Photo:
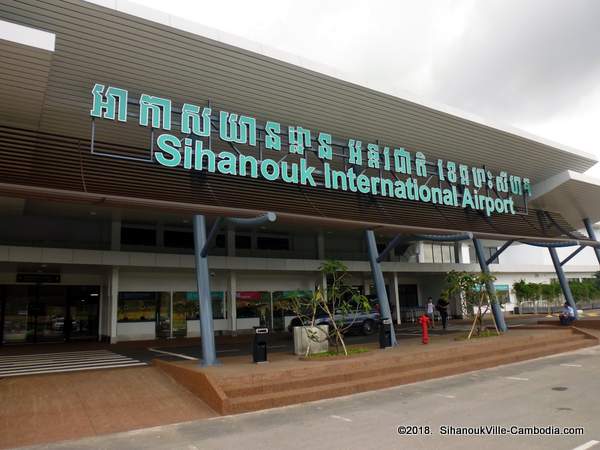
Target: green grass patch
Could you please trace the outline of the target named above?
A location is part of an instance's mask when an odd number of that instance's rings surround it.
[[[338,353],[336,353],[334,349],[330,351],[317,353],[308,355],[307,359],[315,359],[333,357],[337,357],[341,356],[343,357],[347,356],[343,352],[343,350]],[[369,350],[368,348],[360,347],[353,347],[351,348],[347,348],[348,356],[351,356],[357,354],[368,352]]]
[[[482,338],[498,336],[498,335],[495,330],[484,330],[478,335],[474,332],[471,337],[471,339]],[[462,335],[455,338],[456,341],[467,340],[468,336],[468,332],[467,334]]]

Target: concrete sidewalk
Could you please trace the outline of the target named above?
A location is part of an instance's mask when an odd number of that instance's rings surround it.
[[[60,374],[44,375],[0,379],[0,448],[6,448],[78,438],[211,417],[216,415],[206,404],[170,379],[156,368],[144,367]]]
[[[215,450],[241,448],[248,450],[276,449],[280,450],[323,449],[370,450],[389,449],[504,450],[569,450],[577,448],[600,449],[600,431],[598,427],[600,408],[596,395],[600,388],[597,375],[600,371],[600,345],[578,351],[490,369],[350,396],[269,410],[109,435],[39,447],[34,449],[64,450],[111,449],[147,449],[151,450],[190,449]],[[501,425],[532,426],[584,427],[584,435],[564,436],[442,436],[439,430],[442,425],[467,426]],[[429,427],[430,434],[416,433],[412,435],[398,434],[398,426]]]

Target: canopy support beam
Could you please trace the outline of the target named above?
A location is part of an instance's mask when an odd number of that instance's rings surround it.
[[[504,243],[495,253],[491,255],[489,259],[486,260],[486,263],[488,266],[504,252],[514,241],[513,240],[509,240]]]
[[[506,332],[507,328],[502,311],[497,299],[495,287],[493,281],[486,282],[486,288],[490,297],[491,306],[495,321],[498,328],[501,332]],[[485,257],[482,244],[480,240],[476,238],[472,239],[475,249],[475,251],[482,273],[488,274],[490,273],[489,266]]]
[[[564,273],[563,268],[561,264],[555,247],[548,247],[549,252],[562,290],[566,301],[573,308],[576,319],[578,316],[577,309],[570,287],[567,279]]]
[[[568,261],[569,261],[584,249],[587,248],[584,246],[580,246],[579,248],[574,251],[569,255],[562,261],[560,263],[561,266],[565,265]]]
[[[589,218],[584,218],[583,221],[589,237],[592,240],[597,241],[597,239],[593,225],[590,220]],[[598,261],[600,264],[600,248],[598,247],[594,247],[594,251],[596,255]]]
[[[277,219],[275,213],[269,212],[257,217],[251,218],[224,218],[218,217],[214,223],[207,238],[206,231],[206,217],[200,214],[193,215],[194,250],[195,254],[195,267],[200,317],[200,326],[202,349],[202,367],[220,365],[216,357],[210,282],[210,275],[208,267],[208,253],[211,243],[215,238],[222,223],[226,222],[234,225],[250,227],[260,225],[267,222],[273,222]]]
[[[208,260],[207,255],[202,256],[203,250],[207,244],[206,231],[206,220],[204,215],[193,215],[193,221],[195,256],[195,265],[200,317],[200,321],[202,350],[202,366],[214,366],[220,364],[216,357],[216,353],[214,337],[212,305],[211,301],[210,286],[210,276],[208,268]]]
[[[380,263],[378,259],[379,257],[374,231],[368,228],[365,233],[367,244],[370,264],[373,278],[377,294],[382,319],[388,319],[392,323],[391,328],[391,345],[396,346],[397,344],[388,297],[385,287],[385,283]]]

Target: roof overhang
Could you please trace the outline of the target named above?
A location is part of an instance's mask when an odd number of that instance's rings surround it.
[[[100,157],[90,152],[92,87],[97,81],[131,90],[132,97],[144,92],[171,98],[177,105],[187,101],[203,105],[209,100],[214,110],[232,111],[254,115],[258,121],[272,120],[330,132],[337,140],[352,138],[424,152],[430,161],[438,158],[528,177],[536,184],[569,169],[580,173],[598,162],[594,156],[457,114],[376,90],[351,80],[337,78],[325,71],[254,48],[241,47],[233,40],[180,25],[172,16],[138,18],[135,7],[123,0],[98,0],[111,9],[84,2],[43,2],[27,8],[9,2],[0,6],[0,17],[11,20],[16,17],[22,25],[11,24],[12,36],[0,36],[0,133],[8,138],[0,141],[0,151],[11,157],[0,158],[3,177],[0,194],[22,198],[104,204],[117,208],[151,208],[186,214],[254,215],[267,209],[265,193],[269,192],[269,209],[291,222],[325,226],[374,228],[384,232],[454,233],[472,229],[478,237],[494,239],[560,239],[565,233],[545,229],[547,220],[534,214],[496,217],[492,220],[458,209],[434,210],[432,205],[413,206],[385,199],[367,203],[364,197],[292,189],[287,186],[267,185],[267,181],[238,178],[234,181],[211,175],[200,190],[190,174],[179,171],[163,172],[158,166]],[[101,142],[108,148],[127,148],[145,151],[148,141],[146,130],[131,123],[123,126],[97,125],[96,143]],[[34,29],[42,22],[51,34]],[[53,58],[54,35],[58,36]],[[156,70],[165,66],[174,70]]]
[[[78,192],[30,186],[0,183],[0,195],[12,198],[34,199],[49,202],[61,202],[84,205],[91,205],[95,208],[99,207],[117,209],[150,210],[160,213],[179,214],[183,215],[204,214],[211,217],[223,216],[252,217],[265,213],[265,209],[234,208],[221,206],[195,204],[176,202],[83,192]],[[373,229],[380,235],[392,236],[398,234],[428,234],[451,235],[465,232],[462,230],[443,227],[436,228],[421,226],[411,226],[381,222],[373,222],[350,220],[312,215],[304,215],[277,211],[278,223],[289,226],[305,226],[314,229],[327,229],[349,231],[360,231],[368,229]],[[562,242],[568,239],[561,237],[540,237],[520,235],[507,235],[500,233],[478,232],[472,234],[481,239],[497,240],[502,242],[510,240],[546,243],[553,242]],[[578,242],[584,243],[588,241],[583,239]]]
[[[42,111],[44,98],[46,93],[53,52],[55,48],[55,34],[22,25],[0,20],[0,64],[3,68],[0,74],[0,82],[2,87],[0,91],[0,121],[9,124],[22,126],[37,127]]]
[[[25,27],[34,28],[43,22],[46,30],[56,34],[56,47],[40,120],[36,130],[80,138],[90,137],[90,120],[91,90],[95,83],[109,84],[129,90],[132,97],[143,92],[171,99],[178,105],[187,102],[204,105],[210,100],[214,111],[223,110],[252,115],[260,122],[275,120],[284,125],[300,125],[308,129],[327,131],[342,142],[351,138],[387,146],[401,146],[412,152],[421,151],[431,160],[442,159],[528,177],[534,184],[566,169],[583,172],[598,163],[593,155],[533,136],[508,126],[504,126],[386,88],[286,53],[123,0],[95,0],[91,3],[80,1],[58,2],[38,2],[35,7],[24,8],[7,1],[0,9],[0,19],[17,20]],[[114,126],[103,139],[134,146],[145,145],[147,140],[139,141],[140,132]],[[9,120],[0,116],[0,124],[31,129],[30,122]],[[5,77],[6,64],[1,64],[0,84]],[[156,70],[166,66],[173,70]],[[31,112],[18,112],[24,116]]]
[[[331,80],[340,86],[352,85],[352,94],[366,94],[381,108],[384,99],[397,103],[405,111],[401,113],[390,111],[392,118],[395,114],[398,120],[392,125],[393,130],[374,137],[369,129],[377,128],[380,123],[373,121],[367,129],[361,130],[355,124],[354,129],[362,139],[371,137],[381,141],[382,145],[402,145],[410,149],[424,151],[431,156],[475,165],[482,164],[494,170],[506,170],[511,173],[527,177],[536,182],[555,174],[564,168],[583,172],[598,164],[598,159],[594,154],[536,135],[509,124],[491,120],[392,86],[378,84],[371,79],[356,73],[344,72],[335,67],[215,28],[175,15],[152,8],[132,0],[85,0],[86,2],[182,32],[209,40],[222,48],[224,54],[231,50],[261,59],[266,63],[284,64],[299,73],[308,73]],[[308,125],[317,115],[312,110],[310,115],[304,116],[300,113],[294,113],[292,121],[300,121]],[[248,75],[260,77],[266,66],[255,73],[247,67]],[[352,106],[357,110],[366,109],[358,102]],[[300,86],[301,95],[306,96],[306,86]],[[344,92],[337,102],[343,102],[348,93]],[[342,132],[338,134],[338,138],[350,138]],[[233,105],[245,113],[243,106]],[[539,165],[540,160],[546,161],[546,165]],[[146,90],[153,88],[146,83]],[[335,124],[329,131],[336,131]]]
[[[582,219],[587,218],[594,223],[600,221],[600,179],[569,170],[567,170],[533,186],[533,192],[528,204],[534,207],[559,213],[574,227],[578,229],[583,227]]]

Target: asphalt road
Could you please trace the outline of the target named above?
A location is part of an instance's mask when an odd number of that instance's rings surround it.
[[[200,344],[180,346],[161,346],[159,341],[153,347],[145,348],[119,349],[119,353],[147,362],[157,358],[169,360],[175,360],[189,358],[201,359],[202,352]],[[217,357],[252,355],[252,342],[253,336],[249,335],[244,341],[239,341],[220,343],[216,346]],[[268,337],[268,352],[293,352],[293,342],[292,335],[288,333],[279,333]],[[355,345],[378,342],[378,333],[367,336],[359,334],[346,335],[345,340],[347,344]],[[421,336],[421,330],[414,327],[406,327],[396,331],[397,340],[414,339]],[[470,326],[460,325],[455,325],[444,331],[439,327],[429,332],[431,336],[468,331]]]
[[[600,371],[600,346],[565,354],[466,374],[350,396],[265,411],[165,426],[33,448],[66,449],[228,449],[241,448],[245,450],[272,449],[480,449],[524,450],[543,449],[587,449],[600,450]],[[533,426],[584,427],[584,434],[575,436],[442,436],[439,427],[448,426]],[[399,435],[398,426],[430,427],[431,435]]]
[[[146,362],[149,362],[156,358],[167,360],[196,359],[201,359],[201,345],[197,343],[180,346],[165,345],[158,341],[151,347],[138,347],[124,348],[117,350],[120,354]],[[216,349],[217,357],[252,355],[252,335],[247,335],[245,341],[234,340],[217,343]],[[290,333],[278,333],[269,336],[268,345],[268,352],[293,352],[293,341]],[[428,332],[433,336],[453,333],[468,332],[471,325],[450,320],[447,331],[442,330],[441,325],[436,322],[436,327]],[[413,324],[404,324],[396,329],[396,336],[399,341],[421,337],[420,326]],[[370,336],[364,336],[360,334],[348,334],[345,341],[349,344],[362,344],[372,342],[378,342],[378,336],[377,332]],[[536,323],[540,317],[519,316],[510,318],[509,327],[515,327]]]
[[[201,359],[201,348],[200,344],[180,346],[161,346],[159,341],[151,348],[140,348],[124,349],[119,353],[147,362],[157,358],[168,360],[174,360],[190,358]],[[216,349],[217,357],[252,355],[252,336],[248,335],[244,342],[222,342],[218,344]],[[278,333],[269,336],[268,345],[268,352],[293,352],[293,341],[290,333]],[[447,330],[443,330],[440,323],[436,321],[436,327],[428,332],[433,336],[454,333],[468,332],[470,328],[470,323],[450,320]],[[420,326],[416,324],[407,323],[396,327],[396,336],[399,341],[418,338],[422,335]],[[354,333],[346,335],[346,342],[351,345],[362,344],[371,342],[378,343],[378,332],[370,336]],[[524,316],[509,316],[509,327],[515,327],[537,323],[539,317]]]

